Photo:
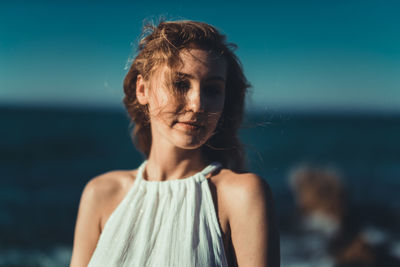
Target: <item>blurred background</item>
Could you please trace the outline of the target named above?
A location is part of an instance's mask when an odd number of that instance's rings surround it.
[[[273,189],[281,236],[282,266],[396,266],[400,257],[400,96],[400,5],[399,1],[357,0],[341,1],[251,1],[204,1],[193,3],[182,1],[0,1],[0,266],[67,266],[71,253],[74,226],[81,192],[89,179],[106,171],[136,168],[143,158],[133,147],[129,134],[129,119],[123,108],[122,82],[132,59],[144,19],[157,20],[161,15],[168,19],[187,19],[203,21],[215,26],[228,36],[228,40],[239,45],[237,52],[252,87],[248,95],[246,118],[240,135],[247,149],[249,170],[263,176]]]

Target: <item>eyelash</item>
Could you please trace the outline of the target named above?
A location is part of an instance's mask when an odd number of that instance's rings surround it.
[[[186,90],[190,89],[190,85],[189,81],[183,80],[178,80],[173,83],[174,88],[180,91],[188,91]]]
[[[219,87],[215,86],[208,86],[210,87],[206,87],[206,93],[210,95],[217,95],[222,93],[222,91]]]
[[[184,92],[190,89],[191,86],[189,81],[185,80],[178,80],[173,83],[174,88],[181,92]],[[216,85],[211,85],[204,87],[206,94],[211,95],[217,95],[222,93],[223,89]]]

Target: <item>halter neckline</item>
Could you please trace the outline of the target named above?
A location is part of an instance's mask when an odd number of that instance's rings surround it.
[[[150,181],[143,178],[143,173],[145,169],[146,163],[147,165],[147,160],[146,160],[139,166],[138,171],[136,179],[140,180],[145,183],[152,184],[160,184],[179,183],[194,180],[198,181],[202,181],[208,179],[205,177],[211,173],[222,167],[222,165],[218,162],[213,162],[204,168],[203,170],[192,175],[184,178],[174,179],[175,180],[155,181]]]

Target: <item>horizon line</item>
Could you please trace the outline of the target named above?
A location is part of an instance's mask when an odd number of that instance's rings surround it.
[[[400,116],[400,110],[396,110],[371,108],[362,108],[358,107],[354,108],[346,107],[335,108],[331,107],[309,107],[303,107],[299,106],[295,107],[265,107],[255,106],[253,107],[246,107],[245,113],[256,114],[264,114],[279,115],[279,114],[302,115],[362,115],[372,116],[379,115],[389,115]],[[89,105],[64,103],[35,103],[31,102],[27,103],[14,103],[0,102],[0,109],[34,109],[68,111],[76,111],[109,112],[126,112],[126,111],[122,104],[117,106],[108,104],[93,104]]]

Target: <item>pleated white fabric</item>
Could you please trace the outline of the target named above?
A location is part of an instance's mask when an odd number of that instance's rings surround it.
[[[136,266],[140,267],[145,266],[185,267],[196,266],[204,267],[215,266],[227,266],[227,262],[224,249],[222,236],[206,176],[221,166],[217,163],[212,163],[202,171],[190,177],[182,179],[165,181],[148,181],[143,179],[143,172],[147,161],[144,161],[139,168],[133,185],[125,197],[111,215],[105,225],[88,266],[93,267],[103,266],[112,267]]]

